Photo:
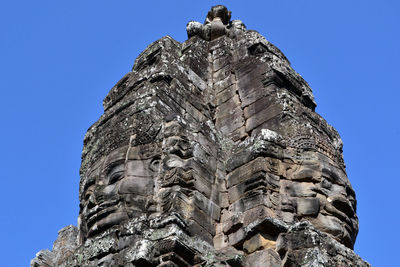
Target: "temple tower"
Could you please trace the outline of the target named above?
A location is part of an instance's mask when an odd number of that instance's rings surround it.
[[[43,250],[31,261],[31,266],[293,266],[370,266],[352,251],[358,231],[355,193],[347,177],[342,155],[342,141],[336,130],[314,111],[316,106],[311,89],[305,80],[293,70],[284,54],[257,32],[246,28],[243,22],[231,19],[231,13],[226,7],[219,5],[211,8],[204,23],[190,21],[187,26],[188,40],[181,43],[167,36],[149,45],[137,58],[132,69],[110,91],[104,100],[104,113],[97,122],[90,127],[85,137],[80,174],[80,211],[77,227],[69,226],[61,230],[52,251]]]

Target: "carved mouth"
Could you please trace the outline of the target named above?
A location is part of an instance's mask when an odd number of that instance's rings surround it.
[[[97,205],[88,211],[85,217],[87,218],[87,221],[89,221],[99,213],[103,210],[111,206],[117,206],[119,202],[119,199],[114,199],[116,200],[112,200],[105,202],[104,202],[99,205]]]
[[[351,224],[350,218],[353,218],[355,214],[354,210],[349,202],[345,197],[337,195],[339,196],[334,196],[328,197],[327,202],[328,200],[327,210],[333,215],[339,219],[346,222]]]
[[[113,200],[101,204],[100,206],[97,206],[90,210],[86,216],[87,220],[86,219],[87,228],[89,229],[89,233],[93,231],[95,229],[93,229],[96,223],[100,221],[109,215],[113,213],[117,212],[119,200]]]
[[[331,215],[335,216],[337,218],[343,222],[344,222],[344,230],[347,231],[349,240],[345,240],[346,245],[350,247],[354,246],[353,245],[352,237],[357,230],[354,225],[352,220],[350,219],[355,218],[355,212],[349,200],[343,196],[337,195],[339,196],[332,196],[327,199],[329,204],[326,207],[327,211],[329,211]]]
[[[88,231],[88,237],[91,237],[97,234],[105,231],[115,225],[117,225],[121,222],[129,218],[125,211],[122,211],[117,208],[111,207],[109,208],[101,211],[88,225],[89,230]]]

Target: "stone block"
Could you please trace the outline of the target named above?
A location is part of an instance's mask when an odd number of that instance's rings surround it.
[[[228,208],[229,206],[229,197],[228,193],[224,192],[221,192],[219,195],[219,204],[221,208]]]
[[[200,240],[207,242],[207,243],[212,245],[213,243],[213,234],[216,234],[214,233],[212,234],[211,235],[209,230],[207,230],[200,225],[200,224],[193,220],[189,219],[190,220],[186,220],[187,225],[187,229],[190,234],[191,235],[195,236]]]
[[[171,252],[160,256],[160,259],[161,263],[157,266],[161,266],[165,267],[170,266],[188,267],[192,266],[188,263],[180,256],[176,253],[175,252]]]
[[[339,238],[340,236],[343,232],[344,227],[342,222],[337,218],[333,216],[327,215],[323,215],[320,212],[316,218],[307,218],[313,225],[314,226],[321,231],[331,234],[334,237]]]
[[[217,104],[218,106],[224,103],[236,95],[237,95],[235,86],[236,85],[232,84],[220,92],[216,95],[217,100]]]
[[[248,179],[253,175],[258,172],[262,171],[275,174],[278,172],[279,164],[279,160],[270,158],[259,157],[253,160],[245,162],[247,158],[252,159],[248,156],[241,159],[236,157],[231,161],[227,163],[227,169],[231,169],[237,167],[238,168],[229,173],[227,177],[227,187],[229,188]]]
[[[199,89],[202,91],[204,91],[206,88],[206,82],[200,77],[192,70],[189,68],[186,69],[186,70],[188,73],[188,80]]]
[[[192,199],[193,203],[205,213],[210,216],[213,220],[219,221],[220,220],[221,208],[216,204],[212,201],[199,192],[194,191],[193,194]]]
[[[242,213],[243,221],[243,226],[247,226],[251,223],[255,221],[260,220],[267,218],[276,218],[278,215],[274,210],[264,205],[260,205],[245,211],[245,212]]]
[[[238,230],[228,235],[228,242],[230,246],[235,246],[233,247],[240,245],[244,240],[246,236],[246,233],[243,228],[239,228]]]
[[[291,197],[314,197],[317,195],[316,190],[317,189],[314,183],[304,182],[295,182],[287,180],[281,180],[281,193],[286,194]]]
[[[217,158],[217,149],[215,146],[214,142],[210,140],[210,138],[200,132],[201,133],[197,133],[196,138],[196,139],[206,152],[216,158]]]
[[[203,112],[199,111],[196,107],[188,102],[185,102],[185,108],[186,112],[192,116],[197,122],[202,122],[206,121],[206,118]]]
[[[228,246],[228,238],[225,234],[221,233],[216,235],[215,235],[213,239],[213,244],[216,250],[220,250]]]
[[[231,218],[232,214],[230,213],[228,209],[222,209],[221,212],[221,217],[220,221],[223,222],[227,221]]]
[[[223,80],[230,76],[231,76],[231,72],[232,66],[230,65],[226,65],[228,66],[223,67],[217,71],[213,73],[213,79],[217,80],[215,81]]]
[[[237,72],[238,87],[240,98],[242,101],[242,107],[245,107],[264,97],[269,95],[273,92],[277,91],[278,88],[274,85],[270,85],[266,86],[261,82],[263,74],[265,70],[262,66],[256,69],[252,69],[251,65],[256,63],[251,61],[246,64],[240,67]]]
[[[243,248],[246,253],[250,254],[257,250],[266,249],[272,249],[274,250],[276,246],[276,241],[271,238],[270,236],[264,235],[257,233],[249,239],[244,242],[243,244]]]
[[[227,135],[233,140],[231,141],[235,142],[241,140],[249,135],[247,133],[245,130],[245,126],[243,126],[235,130],[231,133]]]
[[[274,85],[271,85],[267,87],[263,87],[262,85],[259,85],[245,95],[240,95],[240,98],[242,102],[242,108],[244,108],[250,105],[258,100],[263,98],[264,97],[268,97],[271,95],[273,95],[278,88]]]
[[[255,190],[250,194],[246,195],[242,198],[232,204],[231,204],[229,209],[231,213],[243,212],[245,211],[253,208],[260,205],[264,205],[268,207],[272,206],[267,193],[266,193],[262,190]]]
[[[214,59],[213,64],[213,70],[216,71],[217,71],[226,66],[230,65],[231,59],[232,61],[232,56],[228,55],[229,56],[221,57]]]
[[[263,97],[246,107],[244,109],[244,115],[246,119],[247,119],[253,115],[258,113],[264,110],[264,111],[268,111],[267,110],[270,106],[275,105],[276,99],[271,96],[267,96],[269,97]]]
[[[296,199],[297,207],[297,215],[300,216],[317,216],[319,212],[320,208],[320,203],[318,198],[298,198]]]
[[[174,211],[182,215],[186,219],[192,219],[195,221],[203,228],[209,233],[213,235],[215,234],[215,228],[212,220],[210,220],[206,213],[198,208],[193,202],[198,202],[192,198],[190,199],[186,198],[182,193],[174,193],[176,194],[171,193],[169,196],[170,200],[170,204],[166,206],[170,212]]]
[[[176,262],[188,264],[193,264],[195,260],[195,251],[190,247],[185,244],[182,240],[178,240],[174,238],[167,238],[155,243],[155,256],[161,256],[161,258],[168,261],[169,260]]]
[[[272,249],[266,249],[264,250],[255,252],[246,257],[246,267],[281,267],[281,260],[277,252]]]
[[[246,131],[248,132],[260,125],[273,118],[279,116],[282,112],[282,107],[278,104],[272,104],[274,105],[269,106],[262,110],[250,116],[246,121]]]
[[[222,44],[216,43],[217,47],[211,47],[210,50],[212,54],[214,60],[219,59],[217,58],[225,57],[230,55],[230,51],[229,50],[225,45],[223,46],[220,45]]]
[[[254,173],[242,182],[228,189],[230,203],[234,202],[241,198],[244,194],[248,192],[251,194],[251,191],[257,189],[263,189],[266,191],[276,191],[279,187],[279,176],[267,173],[263,171],[258,172]]]
[[[321,173],[318,165],[313,165],[315,166],[310,165],[312,166],[302,166],[294,171],[294,172],[290,174],[289,178],[296,181],[307,182],[307,181],[312,182],[320,182],[321,180]]]
[[[227,101],[218,106],[216,110],[215,117],[217,118],[221,118],[233,113],[235,113],[236,109],[240,109],[241,111],[240,103],[241,105],[240,100],[237,94],[234,95],[234,96]]]
[[[281,217],[284,222],[289,223],[294,223],[295,221],[295,214],[292,212],[282,211],[280,214]]]
[[[221,80],[216,81],[213,85],[213,87],[216,93],[220,93],[221,92],[230,86],[234,83],[234,77],[231,75]]]
[[[259,187],[263,188],[267,188],[266,173],[262,171],[254,173],[250,176],[244,181],[228,189],[229,197],[229,203],[233,203],[239,199],[247,192],[253,189],[255,189]]]
[[[242,110],[239,108],[235,108],[232,112],[222,117],[218,117],[217,116],[215,125],[217,129],[219,129],[222,133],[227,134],[229,134],[244,125],[244,120],[242,114]]]
[[[271,240],[276,240],[279,234],[286,232],[288,230],[288,226],[285,222],[280,219],[276,218],[276,216],[272,217],[268,217],[260,219],[255,220],[245,227],[246,238],[247,238],[257,233],[261,234],[265,237]]]
[[[193,160],[197,161],[198,162],[209,170],[209,172],[214,173],[216,172],[217,165],[216,167],[217,162],[216,158],[212,156],[205,151],[202,146],[197,143],[196,143],[191,145],[195,148],[193,148]]]
[[[223,232],[228,235],[229,234],[236,231],[243,226],[243,218],[242,213],[238,213],[231,216],[224,221],[223,220],[222,226],[223,224]]]

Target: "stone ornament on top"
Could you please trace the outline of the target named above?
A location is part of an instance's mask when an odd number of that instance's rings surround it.
[[[190,21],[187,25],[186,30],[187,28],[188,39],[194,36],[198,36],[207,41],[213,40],[221,36],[227,35],[233,38],[238,34],[235,33],[239,31],[243,32],[246,28],[242,21],[238,20],[231,21],[231,12],[226,7],[221,5],[213,6],[208,13],[204,24],[194,21]]]

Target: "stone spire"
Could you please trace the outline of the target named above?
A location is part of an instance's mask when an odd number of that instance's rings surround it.
[[[137,58],[131,72],[127,73],[111,90],[104,100],[104,113],[96,123],[92,125],[85,136],[80,173],[80,209],[78,227],[70,226],[61,230],[52,251],[40,251],[30,266],[296,266],[370,266],[352,251],[358,230],[355,193],[347,177],[342,155],[342,142],[336,130],[314,111],[316,106],[311,89],[301,76],[293,70],[283,53],[257,32],[248,30],[240,20],[230,21],[231,13],[226,7],[219,5],[211,8],[203,24],[191,21],[187,24],[188,40],[181,44],[170,37],[164,37],[148,46]]]

